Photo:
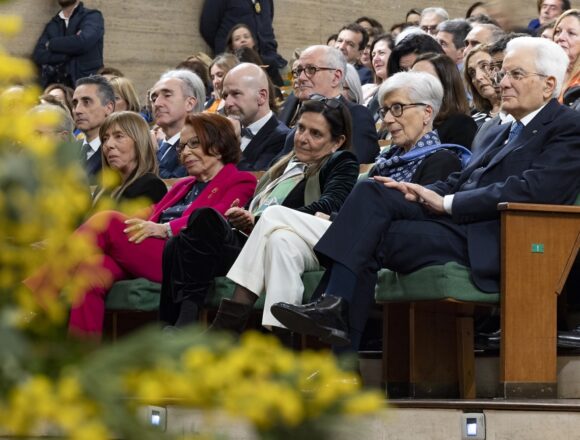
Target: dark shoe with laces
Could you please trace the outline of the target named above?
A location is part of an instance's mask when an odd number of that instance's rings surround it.
[[[342,298],[331,295],[324,294],[317,301],[302,305],[296,305],[280,302],[275,304],[271,307],[271,311],[274,317],[290,330],[294,332],[318,337],[323,342],[336,346],[350,345],[350,341],[348,325],[348,303]]]

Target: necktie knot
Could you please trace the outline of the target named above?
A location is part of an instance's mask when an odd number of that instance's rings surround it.
[[[87,161],[88,159],[88,155],[90,147],[90,146],[85,140],[81,146],[80,152],[80,156],[82,161]]]
[[[245,137],[249,139],[251,139],[255,136],[254,135],[251,130],[247,127],[243,127],[241,130],[241,137]]]

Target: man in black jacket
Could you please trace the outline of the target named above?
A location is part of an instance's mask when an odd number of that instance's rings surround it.
[[[103,65],[104,20],[100,11],[85,8],[82,2],[78,0],[57,0],[62,10],[47,24],[34,49],[33,58],[40,71],[41,83],[43,87],[53,83],[60,83],[74,88],[77,79],[95,74]]]
[[[239,121],[241,125],[241,141],[242,157],[237,166],[240,170],[251,171],[266,170],[271,161],[282,150],[289,129],[281,122],[271,110],[269,104],[269,91],[267,75],[263,69],[253,63],[242,63],[228,72],[223,81],[223,95],[226,115]]]

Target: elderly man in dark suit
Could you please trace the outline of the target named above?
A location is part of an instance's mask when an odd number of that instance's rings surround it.
[[[103,17],[100,11],[86,8],[77,0],[57,0],[62,10],[47,24],[34,49],[33,58],[40,70],[41,81],[43,88],[53,83],[61,83],[74,88],[77,79],[94,74],[103,66],[103,43],[105,30]]]
[[[81,149],[81,161],[86,171],[91,184],[97,183],[96,177],[100,172],[102,168],[101,163],[101,141],[99,135],[100,128],[107,116],[113,112],[115,107],[115,94],[113,89],[107,80],[103,77],[99,75],[94,75],[89,77],[78,79],[73,95],[73,115],[76,126],[84,133],[85,137]]]
[[[502,109],[513,116],[515,122],[494,127],[486,138],[487,149],[474,157],[466,169],[428,187],[381,178],[363,181],[356,186],[328,231],[314,249],[327,269],[324,294],[317,302],[302,306],[279,303],[272,308],[273,315],[293,331],[310,333],[337,345],[349,345],[356,350],[373,298],[377,272],[382,266],[405,274],[426,266],[442,264],[452,261],[470,267],[473,281],[484,292],[499,292],[500,256],[500,225],[497,204],[501,202],[518,202],[572,204],[580,190],[580,122],[575,112],[559,104],[556,99],[560,91],[568,62],[563,51],[552,42],[545,39],[522,37],[509,41],[502,70],[498,74],[502,91]]]
[[[339,50],[328,46],[316,45],[307,48],[302,52],[299,59],[292,72],[297,84],[295,92],[299,102],[305,101],[314,95],[320,95],[327,98],[341,97],[343,79],[346,72],[346,60]],[[379,153],[378,138],[372,115],[366,107],[349,101],[343,100],[352,117],[353,127],[352,141],[353,151],[357,157],[359,163],[373,163]],[[287,137],[283,153],[284,155],[293,149],[295,128],[293,128]]]
[[[273,159],[282,149],[289,129],[284,124],[280,122],[271,110],[269,104],[269,91],[267,75],[261,67],[251,63],[242,63],[230,70],[224,79],[222,96],[225,101],[225,111],[227,116],[239,120],[241,127],[241,141],[242,157],[238,165],[238,169],[246,171],[253,171],[266,170]]]
[[[176,148],[180,139],[180,132],[184,125],[187,114],[193,112],[202,112],[205,99],[205,87],[201,79],[193,72],[183,69],[178,69],[165,72],[151,90],[150,95],[153,107],[155,122],[163,131],[165,138],[160,144],[157,153],[160,177],[166,179],[183,177],[187,175],[185,168],[179,160]]]

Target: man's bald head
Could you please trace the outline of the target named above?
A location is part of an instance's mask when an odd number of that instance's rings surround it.
[[[229,71],[225,77],[223,83],[223,98],[225,101],[225,111],[228,116],[234,117],[240,120],[244,126],[248,126],[265,116],[270,111],[269,102],[269,88],[268,77],[262,68],[252,63],[241,63]]]

